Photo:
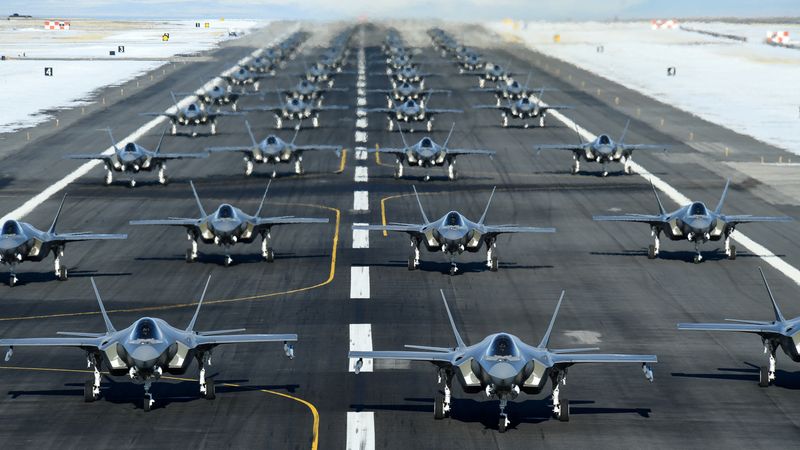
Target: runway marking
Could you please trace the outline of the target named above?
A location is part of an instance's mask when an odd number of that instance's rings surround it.
[[[347,433],[346,450],[375,450],[374,412],[370,411],[366,412],[359,412],[347,411]]]
[[[368,156],[368,152],[366,147],[360,146],[356,147],[355,148],[355,156],[356,160],[366,160]]]
[[[334,172],[338,174],[343,172],[345,168],[346,164],[347,154],[347,149],[343,149],[342,154],[340,161],[340,165],[338,170]]]
[[[369,248],[369,230],[353,230],[352,233],[353,244],[352,245],[353,248]],[[355,223],[352,225],[359,225],[364,226],[369,224],[363,223]]]
[[[357,101],[357,106],[365,106],[366,104],[367,103],[365,98],[358,98]]]
[[[355,172],[354,181],[357,182],[367,182],[368,180],[368,168],[364,166],[358,166],[355,168]]]
[[[366,143],[368,138],[367,132],[363,131],[356,131],[355,134],[355,142],[358,143]]]
[[[93,168],[101,164],[102,160],[91,160],[81,165],[72,172],[52,184],[36,195],[25,202],[20,206],[0,218],[0,223],[10,219],[21,219],[51,197],[64,189],[70,184],[79,178],[85,175]],[[121,148],[128,143],[136,141],[158,125],[167,120],[167,116],[160,116],[151,120],[126,137],[116,143]],[[164,111],[168,114],[174,114],[179,106],[186,107],[197,96],[193,94],[185,97],[179,101],[177,105],[173,105]],[[196,92],[213,88],[216,77],[203,85]],[[114,153],[114,146],[110,146],[100,154],[105,155],[110,155]],[[289,36],[289,32],[273,40],[273,44]],[[223,74],[233,72],[239,66],[235,65],[223,72]],[[248,58],[244,57],[239,63]]]
[[[370,283],[369,266],[351,266],[351,278],[350,299],[370,299]]]
[[[350,351],[373,351],[372,341],[371,324],[349,324],[349,333],[350,337],[349,347]],[[370,358],[363,358],[363,364],[359,372],[373,372],[373,360]],[[358,358],[348,358],[349,372],[355,372],[355,365]]]
[[[313,419],[312,432],[312,439],[311,450],[317,450],[319,437],[319,414],[317,408],[310,402],[301,398],[273,390],[252,388],[233,383],[220,383],[219,385],[227,387],[231,387],[244,390],[260,392],[285,398],[299,403],[307,407],[312,414]],[[94,373],[90,370],[80,369],[47,368],[39,367],[22,367],[0,366],[0,369],[5,370],[31,371],[48,372],[72,373],[91,374]],[[198,379],[170,376],[161,376],[162,379],[177,381],[182,381],[197,382]],[[103,375],[110,376],[109,372],[101,372]]]
[[[356,128],[362,129],[366,129],[368,126],[368,122],[366,117],[361,117],[363,118],[357,118],[356,123]]]
[[[357,88],[366,88],[366,82],[363,80],[358,80],[356,84]]]
[[[336,208],[320,205],[296,203],[290,203],[294,206],[304,206],[325,209],[336,213],[335,230],[332,244],[331,259],[328,277],[323,281],[312,285],[281,291],[227,299],[204,300],[203,305],[223,304],[247,301],[263,300],[268,298],[299,293],[319,288],[331,283],[335,276],[335,271],[341,219],[341,211]],[[196,307],[198,302],[176,304],[116,309],[108,309],[107,313],[125,313],[168,310],[181,308]],[[60,313],[0,318],[0,322],[43,319],[81,316],[98,315],[100,311],[84,311],[86,312]],[[289,205],[286,203],[273,203],[283,205]]]
[[[353,209],[357,211],[369,211],[368,195],[368,191],[354,191],[354,198]]]
[[[785,261],[766,248],[738,230],[736,230],[731,234],[731,238],[738,242],[752,253],[758,256],[764,261],[775,269],[779,271],[800,286],[800,270]],[[650,182],[657,188],[663,192],[672,200],[680,206],[691,203],[691,199],[681,193],[675,188],[659,177],[653,174],[636,162],[631,161],[631,166],[635,172]],[[558,111],[553,110],[548,112],[568,127],[575,129],[582,137],[588,141],[596,139],[595,135],[579,125]]]
[[[357,118],[358,117],[366,117],[367,115],[367,113],[365,109],[361,108],[357,108],[356,111]]]

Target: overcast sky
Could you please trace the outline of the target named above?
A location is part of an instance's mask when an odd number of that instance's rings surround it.
[[[518,0],[444,0],[436,1],[414,0],[373,1],[359,0],[221,0],[214,1],[194,0],[79,0],[72,1],[54,0],[0,0],[0,15],[8,15],[14,12],[42,17],[120,17],[143,18],[212,18],[217,17],[273,19],[343,19],[361,17],[375,18],[394,17],[436,17],[453,20],[477,20],[510,18],[518,20],[566,20],[692,17],[800,17],[800,0]]]

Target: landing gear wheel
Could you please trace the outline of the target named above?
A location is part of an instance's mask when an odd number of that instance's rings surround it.
[[[17,283],[18,282],[18,278],[15,275],[11,274],[9,280],[9,285],[10,287],[14,287]]]
[[[274,262],[274,252],[272,248],[271,247],[267,248],[267,249],[265,258],[266,262],[270,263]]]
[[[90,403],[95,401],[93,381],[94,380],[88,380],[85,382],[84,389],[84,400],[86,403]]]
[[[144,399],[143,405],[143,409],[146,413],[147,412],[151,411],[152,406],[151,405],[151,400],[149,396],[145,396]]]
[[[452,276],[456,275],[457,271],[457,267],[455,266],[451,266],[449,272],[450,275]]]
[[[206,388],[205,399],[210,400],[214,400],[215,398],[215,387],[214,380],[210,378],[206,380]]]
[[[507,429],[507,418],[505,415],[501,415],[499,419],[498,426],[498,431],[501,433],[505,433]]]
[[[499,263],[498,262],[498,257],[496,256],[492,256],[491,258],[490,267],[490,271],[495,272],[498,270]]]
[[[232,259],[229,255],[225,255],[224,259],[224,263],[225,267],[227,267],[231,266],[233,261]]]
[[[702,257],[699,255],[695,255],[693,258],[693,263],[698,264],[702,261]]]
[[[135,179],[131,179],[129,183],[129,185],[131,188],[135,187],[136,183]]]
[[[654,259],[656,258],[655,245],[651,244],[648,248],[648,259]]]
[[[415,270],[416,269],[415,256],[412,254],[408,259],[408,270],[411,271]]]
[[[570,408],[568,399],[564,398],[560,398],[560,411],[558,415],[558,420],[562,422],[568,422],[569,418]]]
[[[68,273],[67,268],[63,266],[59,268],[57,276],[60,281],[66,281],[68,278]]]
[[[428,120],[426,126],[427,131],[430,132],[432,131],[433,123],[432,125],[432,120]]]
[[[735,260],[736,258],[736,247],[735,245],[731,245],[730,247],[730,251],[728,257],[729,260]]]
[[[578,174],[578,170],[575,166],[571,167],[571,174],[574,175]]]
[[[188,249],[186,252],[186,261],[187,263],[191,263],[195,262],[197,258],[196,257],[193,253],[191,249]]]
[[[769,379],[769,368],[766,366],[761,366],[759,372],[759,386],[763,388],[769,387],[770,382]]]
[[[444,405],[444,393],[437,389],[434,400],[434,420],[441,420],[445,418]]]

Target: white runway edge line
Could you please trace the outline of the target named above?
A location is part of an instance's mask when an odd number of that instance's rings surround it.
[[[370,281],[369,266],[351,266],[351,278],[350,299],[370,299]]]
[[[731,235],[731,238],[738,242],[753,254],[757,255],[768,264],[785,275],[800,286],[800,270],[785,261],[766,248],[736,229]],[[634,171],[641,176],[652,183],[655,187],[663,192],[672,200],[681,206],[691,202],[689,198],[667,183],[667,182],[650,172],[638,163],[631,161],[631,165]],[[558,111],[553,110],[548,112],[568,127],[575,129],[587,142],[596,139],[596,135],[581,127],[563,114]]]
[[[368,191],[354,191],[354,198],[353,209],[357,211],[369,211]]]
[[[347,433],[346,450],[375,450],[374,412],[357,412],[347,411]]]
[[[51,197],[64,189],[70,184],[79,178],[85,175],[94,167],[101,164],[101,160],[92,160],[83,164],[73,171],[49,186],[39,193],[25,202],[20,206],[0,218],[0,222],[4,222],[10,219],[21,219]],[[116,143],[121,148],[128,143],[136,141],[158,125],[167,119],[164,115],[153,119],[129,135]],[[298,23],[291,31],[285,33],[272,41],[269,45],[275,44],[286,38],[300,28]],[[191,95],[180,100],[177,106],[186,107],[197,96]],[[204,90],[212,88],[216,79],[212,79],[195,92],[200,93]],[[108,156],[115,151],[112,145],[101,153]],[[177,108],[174,104],[164,112],[173,113],[177,112]],[[236,70],[237,65],[226,70],[223,74],[229,74]],[[238,63],[242,63],[250,57],[245,57]],[[256,54],[261,50],[255,50],[252,55]]]
[[[371,324],[349,324],[350,340],[349,347],[350,351],[373,351]],[[364,358],[360,372],[373,372],[373,360],[370,358]],[[349,372],[354,372],[355,368],[356,358],[349,358]]]
[[[369,230],[352,230],[352,239],[353,241],[352,248],[369,248]],[[369,224],[365,223],[355,223],[352,225],[361,226],[365,226]]]
[[[355,168],[355,172],[354,181],[357,182],[367,182],[368,180],[368,168],[364,166],[358,166]]]

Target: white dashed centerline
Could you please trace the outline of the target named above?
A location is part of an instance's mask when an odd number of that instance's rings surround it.
[[[370,324],[350,324],[350,351],[372,351],[372,332]],[[360,372],[373,372],[373,360],[369,358],[364,358]],[[349,358],[348,367],[349,372],[355,372],[356,358]]]
[[[368,168],[364,166],[358,166],[355,168],[355,172],[354,181],[357,182],[367,182],[368,180]]]
[[[376,448],[375,443],[374,420],[374,412],[370,411],[366,412],[355,412],[349,411],[347,414],[347,433],[346,450],[373,450]]]
[[[356,148],[355,146],[355,156],[356,160],[358,160],[362,161],[367,159],[368,155],[368,151],[366,147],[361,146],[357,146]]]
[[[369,211],[368,191],[354,191],[354,196],[353,209],[356,211]]]
[[[355,228],[352,232],[352,238],[353,242],[352,247],[355,248],[369,248],[369,230],[355,230]],[[369,224],[364,223],[354,223],[354,225],[359,226],[365,226]]]
[[[351,266],[351,280],[350,299],[370,299],[370,283],[369,266]]]

